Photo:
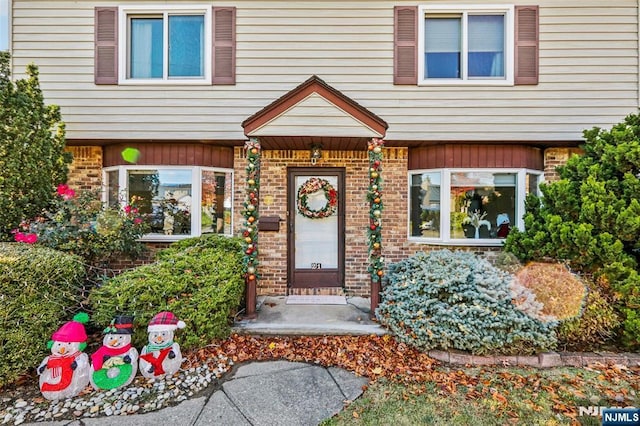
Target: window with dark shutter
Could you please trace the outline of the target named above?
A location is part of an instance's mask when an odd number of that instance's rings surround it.
[[[95,84],[108,84],[112,85],[118,83],[118,11],[117,7],[95,7],[95,26],[94,77]]]
[[[515,85],[538,85],[539,65],[539,10],[538,6],[515,6]]]
[[[416,6],[394,6],[394,84],[401,85],[417,85],[417,49],[418,23],[417,19],[418,9]]]
[[[213,7],[213,44],[212,63],[212,84],[217,85],[224,85],[235,84],[236,42],[235,31],[236,7]]]

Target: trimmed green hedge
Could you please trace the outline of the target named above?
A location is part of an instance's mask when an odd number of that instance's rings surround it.
[[[81,258],[40,246],[34,246],[22,243],[0,243],[0,386],[13,382],[21,375],[35,368],[49,352],[46,345],[52,335],[61,325],[70,320],[79,307],[82,295],[81,290],[86,271]]]
[[[90,296],[94,322],[100,326],[108,325],[115,314],[130,314],[135,316],[134,344],[139,347],[147,343],[147,324],[156,313],[169,310],[188,325],[185,329],[178,331],[175,339],[186,349],[208,344],[214,339],[228,337],[232,318],[239,306],[244,290],[244,281],[242,277],[242,248],[240,239],[213,235],[183,240],[158,253],[156,262],[124,273],[110,280],[103,286],[93,290]]]

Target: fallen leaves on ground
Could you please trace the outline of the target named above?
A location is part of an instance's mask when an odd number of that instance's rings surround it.
[[[512,400],[511,393],[518,393],[518,402],[538,412],[543,408],[536,402],[539,395],[544,393],[555,411],[575,420],[578,405],[606,405],[611,406],[637,404],[640,392],[640,368],[597,364],[574,374],[559,374],[555,376],[545,376],[538,370],[528,368],[482,367],[464,367],[444,366],[424,353],[396,340],[389,335],[345,336],[264,337],[234,334],[229,338],[185,354],[191,364],[215,363],[221,375],[229,371],[234,364],[252,361],[283,360],[343,368],[373,381],[383,378],[407,386],[407,394],[419,395],[427,391],[424,383],[431,383],[438,394],[443,396],[462,393],[468,400],[492,399],[497,408],[513,418],[518,416],[511,409]],[[600,401],[596,404],[587,400],[587,388],[589,393]],[[615,388],[616,383],[622,384],[621,388]],[[530,398],[522,398],[523,393]]]

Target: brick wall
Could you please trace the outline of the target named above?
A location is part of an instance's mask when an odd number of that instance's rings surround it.
[[[584,152],[579,148],[547,148],[544,153],[544,175],[545,181],[550,182],[558,180],[559,176],[555,167],[566,164],[571,155],[575,154],[579,155]]]
[[[102,161],[103,155],[101,147],[91,146],[79,146],[75,147],[68,147],[65,149],[73,154],[73,161],[69,168],[69,172],[67,184],[75,190],[91,190],[100,189],[102,182]]]
[[[306,151],[280,150],[263,150],[261,166],[260,216],[278,216],[286,221],[280,223],[280,231],[261,231],[258,238],[260,279],[258,285],[258,294],[286,295],[287,284],[287,167],[310,167],[310,153]],[[368,189],[368,151],[323,151],[322,158],[315,167],[344,167],[346,172],[345,247],[346,268],[345,273],[345,291],[351,295],[363,295],[369,293],[369,275],[367,271],[368,248],[366,244],[369,208],[366,193]],[[236,233],[241,232],[242,226],[242,204],[245,197],[244,184],[246,177],[244,153],[242,148],[235,148],[235,180],[236,184],[234,209],[235,215]]]

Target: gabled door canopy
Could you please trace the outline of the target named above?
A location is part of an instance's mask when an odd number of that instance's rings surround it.
[[[258,137],[264,149],[308,149],[311,143],[322,143],[324,148],[344,150],[355,149],[364,149],[366,141],[372,138],[384,138],[388,126],[386,122],[339,91],[330,86],[317,76],[315,74],[307,80],[244,121],[242,124],[246,137]]]

